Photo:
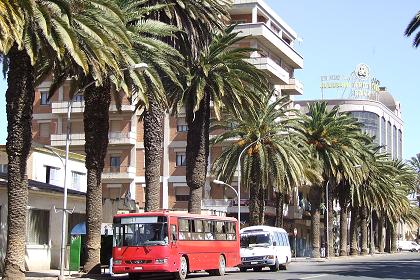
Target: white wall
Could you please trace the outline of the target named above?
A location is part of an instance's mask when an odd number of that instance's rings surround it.
[[[46,166],[49,166],[59,168],[58,173],[58,177],[56,181],[50,182],[51,184],[59,186],[64,187],[64,167],[61,161],[56,155],[50,154],[34,151],[32,154],[32,174],[28,174],[28,178],[34,180],[42,182],[46,182]],[[85,162],[69,159],[68,164],[68,174],[66,180],[68,188],[79,191],[86,192],[86,176],[87,172],[84,163]],[[80,180],[81,184],[78,186],[72,186],[72,170],[86,175]],[[64,155],[63,160],[64,162]]]
[[[60,261],[61,230],[62,216],[62,212],[56,213],[54,211],[54,206],[57,208],[62,208],[63,195],[58,193],[35,191],[29,190],[29,207],[35,209],[50,210],[49,229],[49,240],[48,245],[27,245],[26,250],[25,265],[28,270],[47,270],[51,268],[58,268]],[[7,192],[5,188],[0,188],[1,221],[0,226],[0,260],[4,259],[6,248],[6,238],[7,230],[6,228],[7,212],[5,208],[7,205]],[[75,196],[69,195],[67,208],[74,209],[74,213],[85,213],[85,196]]]

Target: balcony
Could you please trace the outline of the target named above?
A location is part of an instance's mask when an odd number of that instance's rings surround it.
[[[295,78],[290,78],[288,84],[284,85],[279,85],[277,86],[281,91],[282,92],[288,95],[302,95],[303,93],[303,85],[300,81]]]
[[[232,203],[232,200],[226,199],[203,199],[202,202],[202,209],[219,211],[222,212],[227,212],[228,208]]]
[[[110,132],[109,135],[109,144],[112,145],[135,145],[136,143],[136,136],[135,132]]]
[[[65,146],[66,136],[66,134],[52,134],[51,137],[51,146]],[[81,134],[70,134],[70,145],[72,145],[81,146],[85,144],[85,137],[84,133],[79,133]]]
[[[289,83],[289,73],[273,60],[271,58],[267,57],[256,57],[254,58],[246,59],[246,61],[252,64],[257,68],[264,71],[268,72],[269,75],[272,79],[272,83],[275,84],[285,84]]]
[[[303,69],[303,57],[295,50],[285,41],[281,38],[263,22],[259,22],[257,23],[248,23],[240,24],[235,27],[235,31],[240,32],[239,36],[247,36],[251,38],[255,38],[261,41],[265,45],[270,48],[270,50],[295,69]]]
[[[124,166],[120,165],[122,166],[106,166],[103,171],[102,176],[102,180],[105,182],[116,182],[121,181],[134,180],[136,175],[136,170],[134,166]]]
[[[276,214],[276,209],[275,204],[273,201],[267,200],[265,202],[265,208],[264,213],[267,215],[271,216],[275,216]],[[238,205],[237,200],[231,200],[230,204],[228,205],[227,212],[230,213],[237,213],[238,211]],[[240,208],[241,206],[241,213],[249,213],[249,199],[241,199]]]
[[[68,102],[69,101],[62,101],[60,102],[52,102],[51,106],[53,115],[54,114],[67,114]],[[83,113],[85,105],[84,106],[84,101],[74,101],[72,105],[72,113]],[[121,106],[121,111],[124,112],[134,112],[135,108],[135,105],[123,104]],[[118,110],[115,104],[111,104],[110,107],[110,112],[117,112]]]
[[[134,132],[110,132],[108,136],[110,145],[136,145],[136,136]],[[51,146],[65,146],[66,136],[65,134],[51,134]],[[70,145],[76,145],[76,146],[85,144],[85,136],[84,132],[79,134],[70,134]]]
[[[285,210],[284,214],[284,218],[285,217],[289,219],[302,219],[303,212],[303,208],[300,207],[295,205],[286,205],[284,209]]]

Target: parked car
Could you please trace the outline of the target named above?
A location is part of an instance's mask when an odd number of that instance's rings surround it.
[[[416,252],[420,252],[420,245],[417,243],[413,241],[398,241],[397,244],[398,251],[407,251]]]
[[[260,271],[265,267],[269,267],[271,271],[277,271],[280,269],[286,270],[287,264],[291,262],[291,251],[287,232],[281,228],[266,226],[252,226],[244,228],[240,231],[240,247],[241,263],[239,267],[242,272],[252,268],[255,271]]]

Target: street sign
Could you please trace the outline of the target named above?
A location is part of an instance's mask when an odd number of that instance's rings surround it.
[[[294,228],[294,232],[293,230],[294,236],[297,236],[297,232],[298,234],[297,228]]]

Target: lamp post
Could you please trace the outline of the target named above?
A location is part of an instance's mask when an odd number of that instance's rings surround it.
[[[326,227],[326,240],[325,245],[326,243],[325,250],[325,254],[326,258],[329,258],[329,181],[328,179],[326,186],[326,217],[325,221]]]
[[[86,89],[96,83],[96,80],[89,83],[82,88],[77,91],[73,97],[73,98],[68,100],[67,109],[67,116],[66,139],[65,146],[64,179],[64,190],[62,224],[61,239],[60,262],[60,274],[58,278],[60,280],[65,279],[64,272],[65,259],[66,241],[66,236],[67,214],[68,211],[67,206],[67,183],[68,167],[69,147],[70,143],[71,121],[71,113],[74,97],[83,94]],[[149,67],[146,63],[138,63],[127,67],[120,70],[122,71],[131,70],[143,71]]]
[[[218,180],[213,180],[213,183],[220,185],[223,185],[228,187],[233,190],[235,194],[237,197],[237,198],[239,202],[240,197],[239,190],[239,184],[238,186],[238,190],[235,189],[235,188],[228,184],[222,181]],[[240,208],[238,208],[238,221],[240,221]],[[238,207],[240,207],[239,203],[238,203]]]

